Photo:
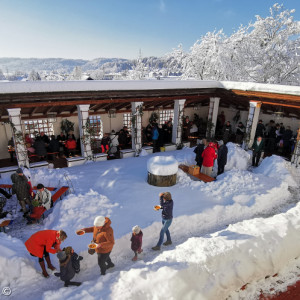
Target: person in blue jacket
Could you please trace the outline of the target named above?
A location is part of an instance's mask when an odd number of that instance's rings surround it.
[[[172,243],[171,236],[169,230],[169,228],[172,222],[173,218],[173,202],[171,194],[169,192],[159,193],[160,201],[160,206],[156,206],[156,210],[162,209],[162,223],[163,225],[160,234],[159,240],[156,246],[152,247],[152,250],[160,250],[160,248],[162,244],[166,246],[171,245]],[[167,241],[163,244],[164,237],[165,233],[167,237]]]

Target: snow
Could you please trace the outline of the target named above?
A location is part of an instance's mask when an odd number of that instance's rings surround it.
[[[177,173],[178,171],[178,163],[176,159],[172,156],[156,156],[150,158],[147,163],[147,168],[148,172],[154,175],[163,176],[173,175]]]
[[[287,85],[267,84],[248,82],[220,81],[206,80],[144,80],[95,80],[91,81],[37,81],[23,82],[19,81],[9,82],[0,82],[0,94],[13,93],[25,93],[48,92],[84,91],[95,91],[138,90],[183,89],[197,89],[201,88],[205,89],[210,88],[223,88],[229,90],[233,89],[238,90],[266,92],[293,95],[300,95],[300,87]]]
[[[186,148],[170,152],[117,160],[91,163],[65,169],[41,169],[31,170],[32,181],[34,185],[40,182],[47,186],[60,186],[72,183],[75,191],[56,204],[51,214],[40,224],[25,226],[20,214],[6,234],[0,233],[0,248],[1,288],[8,286],[13,290],[10,299],[29,298],[35,300],[44,299],[224,299],[229,296],[233,299],[255,299],[258,286],[266,276],[287,272],[286,266],[300,255],[299,235],[300,227],[300,204],[297,203],[299,196],[292,193],[298,185],[299,172],[283,159],[277,156],[266,158],[257,169],[248,168],[251,155],[233,144],[228,144],[229,154],[225,173],[217,177],[216,181],[209,183],[194,180],[180,169],[177,173],[177,184],[171,187],[161,188],[147,184],[147,172],[150,159],[167,159],[171,156],[179,163],[195,164],[193,148]],[[72,246],[76,252],[84,257],[81,266],[81,271],[73,280],[84,282],[80,287],[64,288],[62,282],[52,274],[47,280],[42,277],[37,259],[30,256],[26,250],[24,243],[34,232],[44,229],[64,229],[69,236],[62,246]],[[74,232],[81,227],[93,226],[93,219],[99,215],[105,215],[111,219],[115,237],[115,245],[111,254],[115,267],[101,278],[96,255],[87,254],[87,246],[93,237],[89,233],[79,237]],[[174,219],[170,228],[173,244],[156,253],[150,248],[157,243],[161,226],[161,211],[153,211],[153,206],[159,203],[158,193],[169,190],[174,201]],[[143,252],[135,264],[131,260],[133,253],[130,248],[131,227],[138,224],[143,232]],[[245,283],[250,283],[250,288],[241,292],[237,292]],[[52,263],[58,268],[57,257],[51,255]],[[10,183],[9,177],[3,177],[1,183]],[[7,205],[16,205],[14,196]]]

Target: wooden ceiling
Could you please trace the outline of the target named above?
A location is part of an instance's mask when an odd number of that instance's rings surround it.
[[[7,108],[21,108],[22,118],[26,119],[39,118],[45,118],[54,113],[58,117],[67,117],[77,115],[77,105],[82,104],[90,104],[90,114],[103,114],[108,112],[108,110],[114,108],[118,112],[127,112],[131,111],[131,102],[144,102],[144,110],[171,109],[174,107],[174,100],[179,99],[186,99],[185,107],[204,106],[208,106],[210,97],[220,97],[220,107],[232,107],[238,110],[249,110],[249,100],[262,102],[262,113],[269,114],[273,114],[281,108],[285,117],[291,117],[300,118],[300,96],[274,93],[248,91],[240,90],[229,90],[218,88],[193,88],[189,89],[130,90],[114,91],[100,91],[56,92],[14,93],[0,94],[0,121],[6,121],[8,117]]]

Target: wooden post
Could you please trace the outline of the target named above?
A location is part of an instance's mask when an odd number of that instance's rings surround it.
[[[166,187],[175,185],[176,184],[177,174],[168,175],[168,176],[155,175],[149,172],[148,173],[148,177],[147,182],[151,185],[162,187]]]

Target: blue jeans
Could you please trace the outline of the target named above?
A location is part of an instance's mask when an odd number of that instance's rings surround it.
[[[160,237],[158,242],[157,245],[158,246],[160,247],[162,244],[164,239],[164,235],[166,232],[167,240],[167,241],[171,241],[171,238],[170,233],[168,228],[169,228],[172,222],[172,219],[162,219],[162,222],[163,226],[160,232]]]

